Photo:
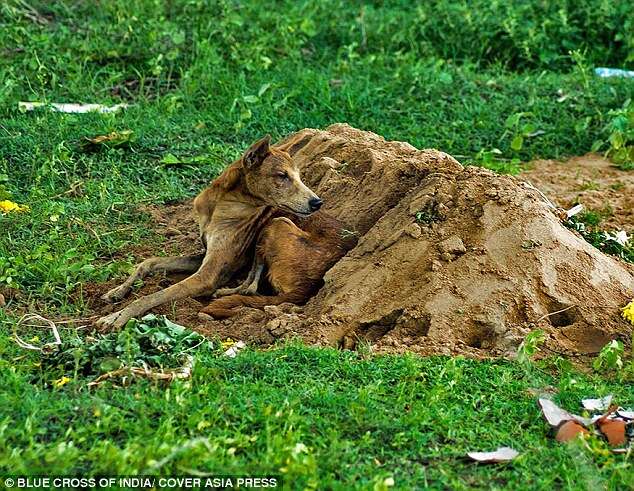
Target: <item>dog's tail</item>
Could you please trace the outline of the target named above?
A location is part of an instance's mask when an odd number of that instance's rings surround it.
[[[248,307],[261,309],[269,305],[278,305],[286,302],[300,304],[306,302],[307,296],[301,292],[292,292],[288,293],[284,293],[273,296],[257,295],[252,296],[246,295],[230,295],[213,301],[201,311],[217,319],[224,319],[232,316],[236,314],[238,309],[242,307]]]

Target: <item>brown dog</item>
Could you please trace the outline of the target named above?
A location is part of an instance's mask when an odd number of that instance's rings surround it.
[[[131,318],[140,316],[156,306],[187,297],[211,295],[247,263],[254,244],[259,237],[256,258],[251,272],[245,283],[236,289],[224,290],[224,294],[241,293],[212,302],[204,311],[218,317],[227,317],[235,307],[242,305],[261,307],[265,305],[284,302],[303,302],[318,289],[325,271],[357,243],[351,236],[346,238],[342,223],[323,213],[313,215],[322,205],[321,199],[301,181],[299,171],[288,152],[293,142],[272,148],[268,136],[253,144],[240,159],[233,163],[195,199],[194,206],[199,222],[201,239],[207,251],[201,255],[178,257],[155,257],[143,261],[123,284],[101,297],[108,302],[118,302],[128,295],[136,281],[156,272],[177,272],[194,273],[185,279],[161,291],[139,298],[121,310],[100,318],[96,324],[102,328],[121,328]],[[256,292],[259,279],[264,267],[268,267],[268,278],[279,294],[269,297],[243,295]]]
[[[259,308],[288,302],[300,304],[305,302],[322,286],[324,273],[331,267],[357,243],[356,236],[344,229],[344,224],[321,211],[304,219],[291,216],[273,218],[270,224],[265,227],[257,244],[255,260],[247,279],[239,286],[235,288],[217,290],[216,295],[225,297],[214,301],[200,312],[202,317],[206,314],[218,319],[229,317],[236,313],[236,308],[244,306]],[[275,289],[276,295],[256,295],[262,273],[266,268],[269,284]]]

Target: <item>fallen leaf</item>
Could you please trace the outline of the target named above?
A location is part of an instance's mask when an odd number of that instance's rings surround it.
[[[583,399],[582,404],[583,408],[590,411],[604,411],[610,406],[613,396],[609,395],[603,398],[593,399]]]
[[[570,420],[574,420],[583,425],[587,425],[591,424],[591,420],[570,413],[562,409],[549,399],[541,398],[537,401],[545,418],[550,425],[555,428],[559,427],[562,423]]]
[[[617,419],[606,419],[601,420],[597,423],[601,432],[607,438],[608,442],[611,446],[615,446],[622,445],[626,442],[625,423],[623,420]]]
[[[559,428],[556,435],[556,440],[560,442],[567,442],[583,434],[589,434],[588,430],[576,421],[570,420],[563,423]]]
[[[162,158],[159,162],[164,165],[197,165],[207,163],[212,161],[212,156],[208,155],[201,155],[186,157],[184,156],[178,157],[173,154],[169,153]]]
[[[134,140],[134,131],[130,130],[124,130],[122,131],[114,131],[105,135],[100,135],[89,138],[87,136],[84,142],[84,146],[90,146],[95,147],[101,145],[108,147],[118,147],[128,144]]]
[[[482,463],[495,463],[506,462],[512,460],[518,456],[519,452],[509,447],[501,447],[496,450],[492,452],[468,452],[467,455],[475,461]]]
[[[0,294],[0,308],[6,306],[6,302],[5,298],[3,294]]]

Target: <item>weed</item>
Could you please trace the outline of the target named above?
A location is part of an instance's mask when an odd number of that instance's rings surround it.
[[[517,353],[517,358],[518,362],[525,364],[529,363],[532,357],[540,350],[540,346],[543,345],[546,339],[544,330],[537,329],[528,333],[518,348]]]
[[[628,262],[634,262],[634,242],[630,239],[625,231],[620,231],[616,233],[612,233],[601,230],[598,226],[602,218],[596,212],[587,212],[578,216],[569,218],[565,223],[566,226],[576,231],[588,242],[598,249],[605,253],[616,256]]]
[[[623,364],[624,348],[622,343],[617,340],[613,340],[604,346],[593,363],[594,369],[598,371],[613,371],[623,369]]]
[[[608,113],[610,120],[604,131],[608,134],[607,141],[608,148],[605,153],[620,169],[625,171],[634,169],[634,105],[629,98],[620,109],[612,110]],[[599,149],[606,144],[600,141],[594,148]]]
[[[426,224],[428,225],[434,222],[440,221],[442,218],[438,210],[438,203],[432,202],[425,206],[422,210],[416,212],[415,216],[415,220],[419,223]]]
[[[72,334],[63,339],[63,344],[56,349],[44,355],[39,366],[40,373],[47,379],[51,377],[59,379],[70,375],[74,380],[78,377],[93,377],[122,367],[157,368],[163,369],[180,367],[183,363],[185,354],[193,354],[199,348],[208,348],[212,345],[202,336],[170,321],[166,318],[149,314],[139,321],[132,319],[120,332],[88,338]]]

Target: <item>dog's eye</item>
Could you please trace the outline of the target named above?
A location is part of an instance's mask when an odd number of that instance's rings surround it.
[[[278,174],[277,172],[277,177],[281,179],[286,180],[290,179],[290,177],[287,172],[279,172]]]

